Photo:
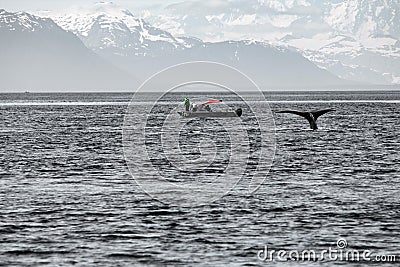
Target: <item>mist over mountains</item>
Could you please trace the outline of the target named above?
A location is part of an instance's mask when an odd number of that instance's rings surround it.
[[[368,83],[385,84],[395,84],[400,76],[398,65],[399,50],[397,12],[393,13],[392,22],[388,27],[379,15],[381,25],[390,35],[384,35],[380,32],[368,33],[362,23],[351,28],[360,35],[351,37],[345,34],[350,26],[341,23],[339,18],[331,17],[332,25],[343,31],[323,35],[319,29],[311,29],[315,24],[310,13],[318,13],[319,4],[308,1],[279,1],[258,2],[250,8],[232,11],[231,7],[209,9],[200,7],[184,16],[179,13],[194,7],[167,6],[168,10],[180,8],[173,17],[166,10],[164,15],[142,11],[147,15],[135,15],[130,11],[110,2],[102,2],[83,8],[72,9],[60,12],[46,11],[37,12],[33,15],[22,12],[11,13],[0,9],[0,38],[8,41],[1,42],[0,69],[5,76],[0,87],[1,91],[24,90],[70,90],[87,91],[98,90],[121,91],[134,91],[140,83],[154,73],[166,67],[187,61],[200,60],[215,61],[233,66],[249,75],[262,89],[293,89],[344,88]],[[251,24],[256,30],[261,24],[257,20],[265,19],[266,13],[261,12],[267,2],[269,6],[266,10],[282,10],[276,13],[275,22],[281,25],[287,24],[292,29],[291,34],[285,34],[279,38],[267,38],[261,34],[260,40],[237,35],[226,28],[234,29],[238,26],[247,25],[250,33]],[[218,27],[223,37],[209,36],[212,32],[206,29],[211,25]],[[336,9],[349,10],[348,6],[341,7],[343,1],[333,1]],[[273,35],[275,32],[266,27],[259,32]],[[204,29],[203,33],[193,37],[193,29]],[[254,16],[247,16],[254,8],[258,8],[258,13]],[[370,46],[356,46],[355,43],[370,42]],[[305,27],[303,31],[293,31],[296,27],[300,28]],[[292,22],[294,12],[298,18]],[[232,12],[221,15],[219,11]],[[365,17],[361,13],[359,21]],[[296,4],[305,8],[296,8]],[[206,14],[213,11],[213,15]]]

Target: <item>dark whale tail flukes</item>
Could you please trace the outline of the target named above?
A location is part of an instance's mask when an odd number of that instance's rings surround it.
[[[314,130],[318,129],[316,122],[317,119],[324,114],[331,111],[336,111],[333,109],[323,109],[325,110],[320,110],[307,112],[303,112],[291,110],[276,111],[276,113],[289,113],[293,114],[298,115],[307,119],[310,125],[310,128]]]

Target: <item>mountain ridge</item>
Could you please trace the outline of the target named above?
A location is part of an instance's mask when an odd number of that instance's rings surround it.
[[[320,67],[328,70],[341,78],[363,82],[379,84],[400,84],[400,6],[398,1],[394,0],[349,1],[341,0],[330,1],[322,0],[276,0],[266,1],[256,0],[223,2],[213,8],[207,8],[207,1],[182,2],[170,5],[161,10],[150,11],[144,10],[143,17],[155,26],[169,31],[173,34],[184,34],[196,36],[206,41],[216,41],[250,39],[268,42],[275,45],[288,47],[297,51]],[[367,60],[371,53],[376,60]]]
[[[290,54],[294,59],[295,55],[292,50],[263,42],[247,40],[216,42],[205,42],[195,37],[175,37],[167,32],[151,26],[141,18],[137,18],[129,11],[110,2],[102,2],[89,7],[67,12],[55,14],[45,13],[55,20],[67,30],[74,32],[87,46],[107,60],[129,72],[137,74],[142,78],[146,78],[165,67],[190,60],[204,60],[215,61],[235,66],[255,77],[263,86],[279,86],[288,87],[302,86],[306,88],[310,85],[317,86],[315,82],[319,76],[326,77],[329,84],[325,84],[320,78],[320,86],[352,85],[356,83],[338,79],[328,74],[325,70],[316,68],[313,63],[306,61],[299,57],[295,61],[287,58]],[[281,66],[283,71],[278,73],[277,69],[265,67],[272,61],[264,57],[263,54],[270,54],[275,48],[285,60],[273,59],[277,61],[289,60],[292,64],[283,67],[279,62],[274,64]],[[230,43],[242,47],[240,55],[241,60],[246,59],[246,66],[237,61],[236,55],[237,51],[232,50]],[[299,77],[298,73],[306,73],[303,68],[314,70],[304,79]],[[251,53],[247,46],[257,50],[260,54]],[[266,60],[263,64],[257,59],[262,57]],[[224,51],[230,51],[232,55],[227,55]],[[191,56],[192,51],[196,53],[195,57]],[[261,69],[265,69],[264,73],[261,73]],[[259,62],[254,67],[254,62]],[[299,64],[303,67],[295,67]],[[208,56],[213,53],[213,57]],[[282,72],[287,71],[286,75]]]
[[[307,89],[332,88],[361,85],[351,81],[340,79],[324,69],[318,67],[308,59],[304,58],[297,50],[290,47],[273,45],[268,43],[254,40],[249,40],[213,42],[205,42],[195,37],[175,37],[171,34],[152,26],[141,18],[136,18],[132,13],[125,9],[117,8],[112,4],[112,12],[107,12],[109,4],[103,3],[101,7],[107,9],[96,9],[94,13],[84,10],[81,15],[77,14],[66,15],[74,21],[74,27],[64,25],[64,30],[50,18],[43,18],[20,13],[14,13],[15,20],[20,19],[25,22],[31,20],[32,25],[38,25],[45,32],[40,40],[33,44],[34,49],[27,54],[22,52],[25,48],[7,54],[17,57],[23,55],[24,59],[11,69],[20,76],[29,77],[24,84],[20,82],[19,87],[35,88],[33,84],[37,83],[36,88],[49,87],[75,88],[79,90],[97,90],[116,90],[113,88],[128,88],[133,91],[138,84],[133,82],[131,77],[134,76],[143,81],[156,72],[172,65],[190,61],[214,61],[232,66],[247,74],[263,88],[279,88],[286,89],[300,88]],[[26,33],[22,36],[17,36],[15,31],[11,30],[9,20],[1,20],[4,16],[0,16],[0,27],[4,29],[8,28],[7,33],[15,44],[4,49],[17,48],[27,42],[23,38],[31,38],[26,34],[31,26],[20,22],[19,34]],[[25,61],[36,62],[42,61],[42,66],[49,65],[43,69],[36,67],[37,75],[31,75],[31,69],[24,67],[22,73],[16,67],[27,65]],[[14,60],[10,57],[0,66],[11,77],[15,76],[10,69],[3,64]],[[46,75],[56,78],[59,84],[46,82]],[[56,50],[65,52],[68,56],[62,58]],[[46,47],[51,52],[46,55]],[[81,56],[74,55],[75,50]],[[39,31],[33,31],[36,36]],[[40,25],[42,23],[52,26]],[[60,70],[60,65],[65,67]],[[59,34],[62,38],[56,38]]]
[[[0,86],[1,91],[69,91],[116,90],[126,90],[139,82],[129,74],[109,63],[86,47],[73,33],[65,31],[50,19],[44,19],[25,12],[18,12],[14,13],[0,10],[0,37],[8,42],[0,42],[0,71],[3,77]]]

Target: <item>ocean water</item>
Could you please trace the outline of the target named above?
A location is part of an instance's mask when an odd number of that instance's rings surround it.
[[[386,92],[269,92],[264,94],[272,110],[292,109],[301,110],[333,108],[337,111],[325,114],[318,119],[319,131],[310,131],[307,120],[290,114],[273,114],[275,127],[274,142],[276,149],[271,169],[263,173],[265,180],[256,192],[249,195],[236,190],[202,207],[182,207],[163,204],[145,193],[132,177],[124,157],[123,144],[124,116],[132,94],[0,94],[0,265],[5,266],[142,266],[300,266],[334,266],[381,266],[374,256],[395,255],[398,265],[400,257],[400,91]],[[338,249],[337,239],[347,240],[346,250],[371,251],[371,260],[354,261],[327,259],[315,262],[298,260],[278,261],[262,261],[258,256],[264,249],[290,251]],[[216,138],[221,147],[216,146],[218,163],[207,170],[210,174],[224,172],[230,146],[223,129],[214,133],[212,128],[207,130],[211,139]],[[147,94],[142,102],[131,103],[139,111],[150,109],[153,103],[152,94]],[[202,154],[196,146],[181,147],[186,156],[195,158]],[[169,180],[176,178],[164,161],[152,162],[167,174]],[[175,94],[168,103],[181,102],[183,95]],[[187,145],[190,141],[184,134],[179,141]],[[192,127],[205,128],[199,121],[194,121]],[[193,128],[185,128],[181,131],[191,132]],[[261,102],[254,98],[255,106]]]

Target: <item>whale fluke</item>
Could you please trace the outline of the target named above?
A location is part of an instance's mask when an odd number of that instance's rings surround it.
[[[289,110],[276,111],[275,113],[289,113],[301,116],[307,119],[310,125],[310,128],[314,130],[318,129],[316,122],[317,119],[324,114],[331,111],[336,111],[333,109],[324,109],[322,110],[313,111],[307,112],[303,112],[299,111]]]

